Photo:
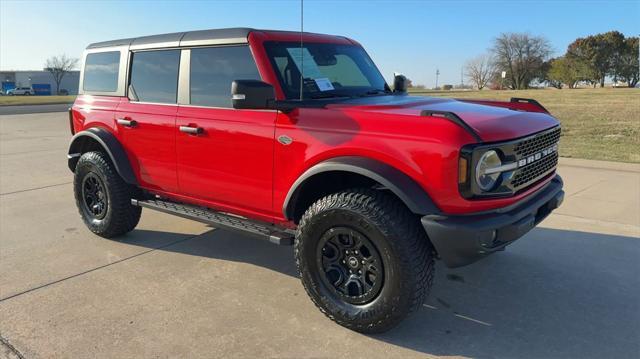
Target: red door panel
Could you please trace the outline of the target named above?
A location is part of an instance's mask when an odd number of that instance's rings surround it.
[[[220,208],[236,212],[272,214],[272,190],[274,131],[276,111],[246,111],[222,108],[211,108],[187,106],[180,106],[178,110],[176,129],[177,169],[180,194],[213,203]],[[202,128],[202,133],[197,135],[180,131],[180,126],[197,127]]]
[[[167,105],[138,103],[123,99],[116,111],[116,122],[119,132],[135,173],[141,186],[148,189],[174,192],[178,190],[176,167],[175,126],[177,105]],[[125,125],[123,121],[136,121],[129,126]]]

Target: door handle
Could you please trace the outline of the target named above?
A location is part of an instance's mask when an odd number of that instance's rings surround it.
[[[138,123],[134,120],[132,120],[128,117],[123,117],[125,118],[120,118],[116,119],[117,123],[120,125],[127,127],[136,127]]]
[[[201,127],[179,126],[179,130],[182,132],[194,135],[199,135],[203,133],[204,133],[204,129]]]

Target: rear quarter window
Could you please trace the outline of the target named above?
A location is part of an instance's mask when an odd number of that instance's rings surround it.
[[[113,51],[111,52],[105,52],[88,54],[85,60],[83,84],[83,90],[91,92],[115,92],[118,88],[120,53],[119,51]]]

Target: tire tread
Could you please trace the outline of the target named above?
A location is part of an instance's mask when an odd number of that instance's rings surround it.
[[[78,161],[76,168],[76,176],[74,176],[74,183],[76,203],[77,207],[82,218],[87,227],[94,233],[105,238],[111,238],[122,235],[131,231],[137,226],[141,216],[141,208],[131,205],[131,199],[135,197],[138,191],[137,188],[126,183],[115,170],[111,162],[104,153],[97,151],[91,151],[83,154]],[[103,175],[104,185],[107,186],[110,193],[109,202],[112,211],[111,216],[105,226],[94,226],[84,215],[82,209],[81,196],[78,192],[78,189],[81,185],[82,179],[78,174],[78,170],[85,166],[92,166]]]
[[[382,191],[363,188],[358,188],[332,194],[322,198],[309,207],[300,220],[297,231],[294,249],[298,271],[301,277],[303,269],[300,260],[301,243],[302,233],[313,218],[323,212],[332,209],[342,209],[355,212],[367,218],[378,227],[386,237],[394,239],[391,244],[399,255],[400,264],[407,275],[403,276],[404,281],[402,285],[411,297],[407,306],[388,313],[376,322],[363,324],[356,321],[342,321],[327,311],[319,300],[313,294],[303,279],[303,286],[318,309],[329,318],[350,329],[367,333],[377,333],[386,331],[398,324],[406,315],[419,309],[425,301],[433,282],[434,276],[434,259],[433,250],[424,230],[420,225],[418,218],[396,197]]]

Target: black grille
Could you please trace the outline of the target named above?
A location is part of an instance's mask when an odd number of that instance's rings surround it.
[[[533,182],[545,175],[555,168],[557,166],[558,158],[557,152],[552,153],[554,154],[549,155],[538,161],[517,170],[510,184],[515,188],[518,189],[523,186]]]
[[[526,139],[521,142],[517,143],[514,147],[514,152],[516,156],[521,157],[525,157],[532,154],[536,153],[544,149],[551,147],[559,141],[561,131],[560,127],[558,127],[551,131]]]
[[[555,146],[555,151],[533,162],[517,169],[511,178],[510,185],[515,191],[522,189],[534,183],[555,169],[558,162],[558,157],[557,144],[559,140],[561,132],[560,126],[550,131],[531,137],[525,139],[515,144],[513,148],[513,152],[518,160],[525,159]]]

